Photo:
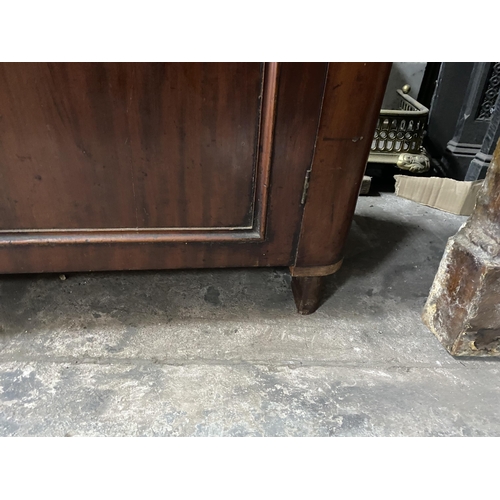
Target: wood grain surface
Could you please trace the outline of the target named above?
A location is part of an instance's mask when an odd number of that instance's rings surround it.
[[[330,266],[340,261],[354,212],[361,182],[363,177],[390,69],[392,63],[330,63],[328,73],[314,158],[311,169],[310,182],[307,200],[303,217],[295,267]]]
[[[256,63],[30,63],[0,63],[0,230],[12,230],[138,228],[253,228],[256,169],[263,86],[263,65]]]
[[[327,63],[306,63],[211,65],[106,64],[26,65],[2,65],[0,71],[0,171],[1,193],[0,272],[64,272],[101,270],[166,269],[208,267],[285,266],[293,264],[303,208],[301,201],[305,173],[311,164],[320,115],[327,68]]]

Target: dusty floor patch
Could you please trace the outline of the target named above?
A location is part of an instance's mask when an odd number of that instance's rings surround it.
[[[5,436],[150,435],[204,436],[209,435],[245,436],[500,435],[498,363],[494,360],[456,360],[449,356],[420,321],[420,314],[448,237],[466,220],[389,195],[359,199],[343,268],[328,280],[325,301],[316,314],[304,317],[296,314],[286,269],[261,269],[71,274],[63,282],[57,275],[3,276],[0,280],[0,434]]]

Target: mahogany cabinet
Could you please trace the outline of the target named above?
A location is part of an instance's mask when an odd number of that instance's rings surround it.
[[[317,307],[322,276],[335,272],[339,268],[390,67],[386,63],[4,63],[0,65],[0,273],[20,273],[262,266],[289,266],[293,277],[292,286],[299,312],[310,313]]]

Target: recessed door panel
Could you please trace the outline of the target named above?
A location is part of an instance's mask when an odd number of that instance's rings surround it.
[[[168,232],[172,230],[206,231],[253,230],[259,208],[256,204],[257,185],[263,174],[259,151],[263,121],[263,96],[267,75],[263,65],[258,63],[0,63],[0,230],[23,232],[77,232],[94,231],[113,234],[121,230]]]

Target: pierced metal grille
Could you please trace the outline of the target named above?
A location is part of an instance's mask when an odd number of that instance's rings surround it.
[[[428,113],[428,109],[409,96],[398,90],[398,93],[400,97],[399,110],[381,110],[371,147],[371,153],[377,153],[394,154],[405,153],[416,154],[421,152],[424,129],[427,119]]]
[[[490,120],[493,112],[496,101],[497,100],[500,88],[500,61],[495,63],[493,63],[491,72],[482,100],[478,113],[477,120],[481,120],[485,121]]]

